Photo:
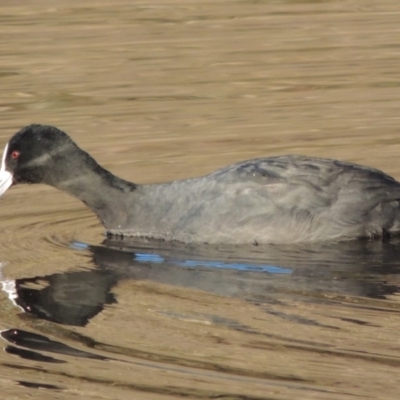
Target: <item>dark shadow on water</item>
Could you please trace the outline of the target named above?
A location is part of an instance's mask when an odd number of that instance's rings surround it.
[[[76,349],[61,342],[52,340],[45,336],[19,329],[8,329],[0,332],[0,337],[6,341],[13,344],[6,346],[5,350],[7,353],[15,355],[25,359],[50,363],[65,363],[65,361],[39,353],[42,351],[82,358],[87,358],[99,360],[107,360],[108,358],[84,351]]]
[[[260,304],[272,303],[279,293],[317,298],[319,294],[330,293],[384,299],[399,291],[400,277],[400,241],[385,242],[373,241],[363,241],[307,246],[267,246],[203,248],[195,247],[153,248],[149,245],[106,239],[102,246],[93,246],[78,242],[71,243],[72,247],[90,254],[94,268],[16,280],[12,288],[8,287],[10,298],[27,312],[42,318],[62,324],[84,326],[93,317],[103,310],[104,305],[116,302],[111,290],[121,279],[148,280],[160,283],[201,290],[211,293],[240,298]]]

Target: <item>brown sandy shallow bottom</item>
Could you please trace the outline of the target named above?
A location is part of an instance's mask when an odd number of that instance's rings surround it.
[[[339,158],[374,166],[400,178],[399,93],[399,48],[400,4],[395,1],[176,1],[134,2],[121,0],[68,2],[39,1],[15,2],[13,6],[0,5],[0,129],[1,146],[19,127],[32,122],[54,124],[68,132],[78,143],[115,174],[138,183],[162,181],[203,174],[224,165],[247,158],[292,153]],[[36,332],[77,348],[112,358],[108,362],[57,354],[65,363],[54,364],[27,360],[0,351],[0,375],[1,399],[69,399],[74,397],[92,399],[398,399],[400,378],[399,305],[397,293],[378,300],[351,293],[296,288],[288,283],[272,291],[267,304],[153,281],[125,279],[111,289],[118,302],[107,306],[84,327],[65,326],[25,315],[0,292],[0,329],[16,328]],[[100,245],[104,234],[95,217],[77,201],[48,187],[13,187],[0,202],[0,260],[4,279],[19,279],[95,268],[88,254],[68,247],[72,239]],[[395,286],[396,273],[385,278]]]

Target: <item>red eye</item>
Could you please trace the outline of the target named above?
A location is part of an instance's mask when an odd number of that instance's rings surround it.
[[[14,159],[16,159],[20,156],[20,152],[18,151],[14,151],[11,153],[11,157]]]

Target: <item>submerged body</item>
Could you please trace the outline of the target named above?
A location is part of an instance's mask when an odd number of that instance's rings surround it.
[[[0,175],[0,196],[13,183],[46,183],[67,192],[83,201],[98,217],[110,233],[149,239],[172,240],[189,243],[229,243],[234,244],[291,243],[378,237],[400,233],[400,183],[378,170],[336,160],[294,156],[281,156],[244,161],[219,170],[206,176],[160,184],[138,185],[118,178],[98,165],[95,160],[82,150],[64,133],[52,126],[32,125],[23,129],[12,138],[5,149]]]

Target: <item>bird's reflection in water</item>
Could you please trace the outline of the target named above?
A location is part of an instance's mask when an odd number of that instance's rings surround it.
[[[385,242],[371,241],[359,241],[335,244],[289,247],[261,246],[210,249],[209,247],[195,248],[154,249],[147,245],[107,239],[102,246],[93,246],[75,242],[70,246],[90,252],[95,268],[26,279],[15,280],[12,290],[8,289],[14,302],[25,310],[42,318],[63,324],[83,326],[107,305],[117,301],[110,290],[120,281],[128,279],[145,280],[201,290],[226,296],[231,296],[268,304],[278,292],[292,293],[331,293],[378,298],[383,298],[398,291],[400,264],[400,241]]]

